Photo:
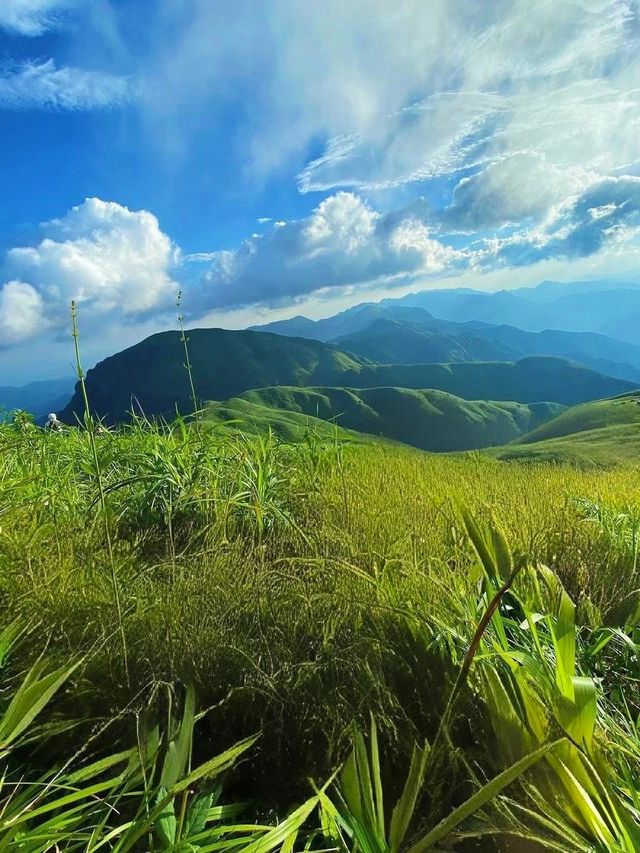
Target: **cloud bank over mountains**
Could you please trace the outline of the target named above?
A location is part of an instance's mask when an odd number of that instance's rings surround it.
[[[78,51],[66,63],[34,53],[0,69],[0,110],[130,110],[136,115],[137,143],[153,156],[155,139],[165,152],[190,152],[206,126],[233,119],[228,143],[236,146],[249,181],[295,183],[307,207],[301,215],[285,217],[276,208],[258,220],[260,230],[222,248],[213,243],[190,254],[176,246],[152,212],[92,197],[42,225],[40,239],[10,247],[0,261],[0,346],[8,347],[49,330],[53,335],[66,321],[69,299],[76,298],[87,316],[113,326],[164,316],[180,286],[192,319],[245,306],[284,306],[315,295],[326,300],[350,294],[358,301],[374,290],[464,281],[482,286],[486,274],[556,262],[571,276],[572,265],[590,258],[601,272],[637,264],[640,229],[640,13],[634,0],[572,0],[568,2],[513,0],[479,3],[474,0],[406,0],[394,5],[385,0],[333,0],[301,6],[299,0],[257,4],[250,0],[213,4],[209,0],[159,1],[146,23],[146,39],[132,51],[126,18],[134,6],[102,2],[109,11],[109,42],[121,61],[88,67]],[[0,27],[19,43],[30,44],[51,30],[64,33],[81,9],[77,0],[3,0]]]
[[[436,232],[428,206],[422,202],[382,214],[355,193],[341,191],[324,199],[309,217],[287,223],[275,221],[264,233],[252,235],[236,249],[188,256],[172,243],[153,214],[92,198],[71,209],[64,217],[41,224],[43,239],[34,245],[9,248],[0,269],[5,283],[0,288],[0,346],[8,346],[68,325],[68,304],[74,298],[85,317],[103,325],[146,321],[155,314],[166,316],[179,289],[184,289],[186,312],[192,320],[208,312],[258,304],[278,307],[319,292],[324,298],[346,290],[360,296],[374,284],[397,288],[473,272],[480,274],[503,268],[520,268],[551,259],[568,260],[606,253],[610,260],[619,252],[626,259],[636,243],[640,220],[640,177],[605,178],[558,208],[554,214],[538,226],[497,237],[483,237],[457,248]],[[194,278],[190,266],[203,270]]]

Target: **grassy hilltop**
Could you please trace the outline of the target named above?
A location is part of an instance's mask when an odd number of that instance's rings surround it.
[[[490,451],[504,459],[576,461],[581,464],[637,464],[640,459],[640,394],[634,392],[614,398],[595,401],[569,408],[557,417],[514,440],[511,446]]]

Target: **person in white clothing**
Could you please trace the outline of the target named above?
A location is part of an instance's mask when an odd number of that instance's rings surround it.
[[[58,419],[56,413],[50,413],[45,424],[45,430],[59,433],[63,431],[63,425]]]

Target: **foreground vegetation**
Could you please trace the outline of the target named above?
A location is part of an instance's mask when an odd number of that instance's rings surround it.
[[[312,433],[293,446],[266,436],[233,436],[205,423],[154,426],[140,422],[116,432],[75,429],[48,435],[20,420],[0,428],[0,591],[4,624],[0,645],[4,689],[0,715],[0,850],[91,850],[338,849],[356,851],[462,849],[476,839],[480,849],[516,849],[524,837],[550,850],[640,850],[640,702],[637,468],[584,471],[549,465],[507,464],[477,455],[444,458],[375,442],[351,445]]]

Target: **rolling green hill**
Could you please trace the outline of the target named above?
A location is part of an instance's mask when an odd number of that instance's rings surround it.
[[[525,402],[552,402],[569,405],[631,391],[636,387],[634,383],[609,377],[560,359],[532,357],[515,362],[484,362],[441,364],[380,365],[320,342],[257,332],[199,329],[188,332],[190,357],[196,392],[200,400],[226,400],[252,389],[280,385],[303,387],[316,386],[339,386],[351,388],[397,387],[446,391],[464,399]],[[125,420],[129,411],[171,417],[177,410],[187,412],[192,409],[183,349],[178,332],[165,332],[154,336],[101,362],[87,374],[87,390],[93,411],[110,423]],[[82,411],[82,398],[77,387],[73,398],[60,416],[71,424]]]
[[[252,427],[249,431],[263,431],[269,424],[280,434],[284,425],[287,437],[295,437],[312,424],[317,430],[319,424],[335,423],[342,428],[398,441],[429,451],[464,450],[508,442],[560,413],[564,407],[551,403],[535,403],[528,405],[511,402],[469,401],[441,391],[387,387],[364,389],[325,387],[298,388],[294,387],[273,387],[246,392],[240,397],[223,403],[211,404],[207,409],[207,416],[223,423],[226,417],[239,417],[241,428]]]
[[[344,372],[340,385],[363,388],[394,386],[417,389],[426,388],[445,391],[466,399],[512,401],[527,403],[547,401],[571,405],[633,390],[637,387],[635,383],[610,377],[561,359],[549,357],[530,357],[514,362],[485,362],[411,365],[361,365],[356,369],[350,368]]]
[[[336,423],[304,413],[299,409],[290,410],[269,405],[252,396],[253,392],[221,402],[213,402],[205,404],[203,417],[207,423],[228,433],[240,433],[252,435],[265,435],[269,430],[285,442],[299,442],[311,433],[324,440],[336,440],[359,443],[370,440],[370,436],[341,427]]]
[[[225,400],[249,389],[277,384],[293,385],[332,384],[346,373],[359,371],[367,362],[359,357],[351,356],[320,342],[245,331],[232,331],[220,329],[196,329],[188,332],[190,360],[198,397],[202,400]],[[106,359],[87,372],[86,382],[90,401],[95,412],[110,423],[126,419],[129,412],[171,416],[177,410],[187,412],[192,410],[188,377],[184,367],[185,358],[179,332],[169,331],[150,336],[141,342]],[[82,412],[82,400],[77,386],[75,395],[60,416],[68,422],[74,422],[76,414]]]
[[[515,440],[509,447],[492,449],[491,453],[501,459],[573,461],[584,464],[640,463],[640,395],[630,394],[571,407],[555,418]]]

